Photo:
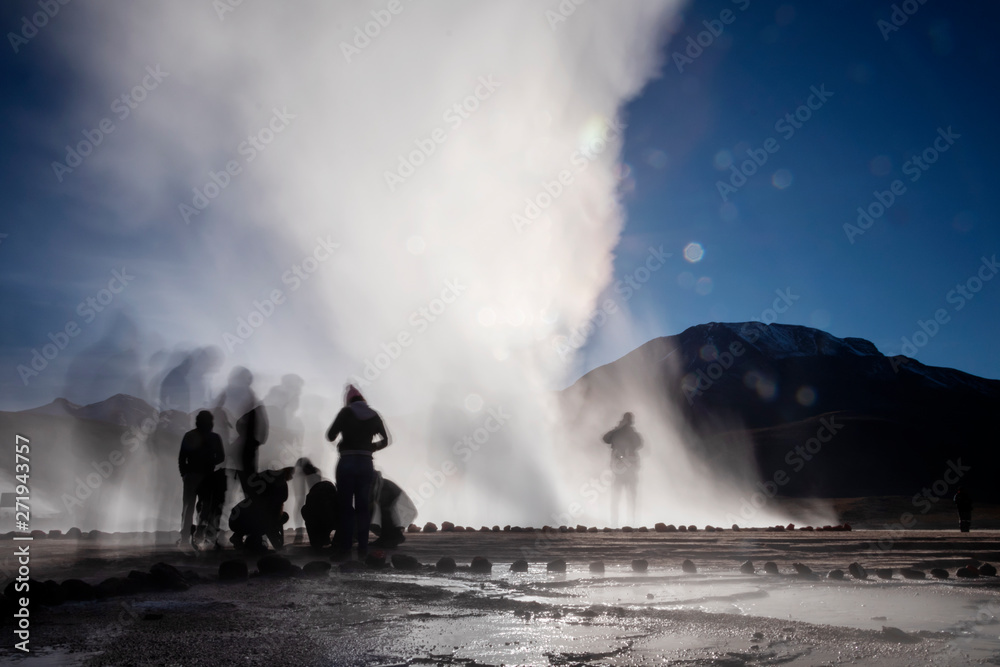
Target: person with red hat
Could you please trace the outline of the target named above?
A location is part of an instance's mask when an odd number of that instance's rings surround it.
[[[374,476],[373,453],[388,446],[391,440],[382,418],[369,406],[360,391],[352,385],[348,385],[345,396],[345,407],[340,410],[327,433],[327,438],[331,443],[340,438],[337,446],[340,456],[335,473],[339,510],[340,525],[334,535],[333,556],[336,560],[349,557],[355,530],[357,536],[359,560],[367,555],[370,520],[370,495]]]

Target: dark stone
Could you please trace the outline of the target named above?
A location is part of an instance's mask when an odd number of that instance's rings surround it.
[[[576,532],[580,532],[583,533],[587,532],[587,527],[583,525],[577,525],[576,528]]]
[[[415,571],[420,569],[421,565],[415,557],[403,554],[392,554],[391,561],[393,568],[403,571]]]
[[[956,577],[963,578],[978,578],[980,575],[978,569],[969,565],[964,567],[960,568],[956,571]]]
[[[62,582],[61,587],[67,600],[72,601],[87,601],[95,599],[97,595],[95,588],[90,584],[78,579],[69,579]]]
[[[513,562],[510,567],[510,572],[528,572],[528,564],[527,560],[523,559],[518,559]]]
[[[48,532],[48,539],[60,539],[64,537],[62,531],[54,529],[49,531]]]
[[[79,539],[83,536],[81,530],[77,527],[71,527],[66,533],[66,538],[73,539]]]
[[[494,532],[501,532],[501,528],[497,525],[495,525],[491,527],[491,531]]]
[[[457,565],[454,559],[450,557],[443,557],[437,562],[436,567],[437,571],[445,573],[452,573],[456,571]]]
[[[624,533],[629,533],[633,532],[634,529],[630,526],[623,526],[620,530]]]
[[[595,561],[589,564],[589,568],[590,572],[595,573],[599,573],[603,574],[605,571],[605,566],[603,561]]]
[[[553,572],[562,573],[566,572],[567,563],[566,563],[565,559],[558,558],[547,563],[547,572]]]
[[[655,532],[667,532],[667,525],[661,522],[659,522],[654,525],[654,528]]]
[[[438,528],[433,522],[427,522],[423,528],[423,532],[428,533],[432,533],[437,532]]]
[[[922,580],[926,578],[926,575],[923,571],[910,568],[904,568],[900,570],[901,577],[902,575],[904,579],[917,580]]]
[[[738,524],[734,524],[731,526],[731,530],[735,531],[739,531],[741,530]]]
[[[257,569],[261,575],[282,576],[290,576],[293,572],[292,564],[288,558],[277,554],[267,554],[258,559],[257,564]]]
[[[384,552],[376,551],[368,554],[365,558],[364,562],[367,567],[374,569],[385,569],[388,565]]]
[[[230,560],[225,560],[219,563],[219,581],[246,581],[250,574],[246,561],[238,558]]]
[[[939,568],[935,568],[930,571],[931,575],[938,579],[948,579],[950,575],[946,569]]]
[[[492,569],[492,564],[486,557],[478,556],[473,558],[470,568],[472,573],[481,574],[490,574]]]
[[[664,532],[674,532],[678,531],[678,528],[672,524],[670,524],[665,526]]]
[[[698,530],[697,526],[693,525],[689,525],[687,528],[688,532],[697,532]]]
[[[645,533],[649,532],[649,531],[648,527],[644,526],[640,526],[642,527],[636,528],[637,532],[641,533]]]
[[[774,575],[780,574],[778,568],[775,562],[769,561],[764,564],[764,570],[765,574]]]
[[[420,527],[412,523],[407,527],[406,532],[409,533],[416,533],[420,532]]]
[[[814,574],[812,570],[807,565],[800,563],[793,563],[793,567],[798,575],[803,576],[810,576]]]
[[[979,567],[979,571],[981,575],[986,576],[997,576],[997,571],[996,567],[988,563],[985,563]]]
[[[597,533],[599,528],[592,526],[587,529],[588,534],[589,533]]]
[[[33,539],[47,539],[48,535],[45,531],[39,530],[33,530],[30,534]]]
[[[314,578],[326,577],[332,568],[331,563],[326,561],[311,561],[304,566],[302,570],[302,574],[307,577]]]
[[[645,573],[648,569],[648,561],[645,559],[633,559],[631,563],[632,570],[636,572]]]
[[[893,578],[893,570],[890,568],[880,568],[875,571],[878,578],[887,580]]]
[[[135,570],[132,570],[128,573],[127,578],[135,581],[144,588],[152,587],[153,583],[152,575],[148,572]]]
[[[111,577],[100,582],[95,588],[97,597],[102,598],[114,597],[133,594],[139,591],[142,585],[132,579],[117,577]]]
[[[835,569],[830,571],[828,575],[829,578],[835,580],[842,580],[845,578],[845,574],[843,570]]]
[[[686,573],[697,573],[697,568],[694,562],[689,559],[685,559],[681,565],[682,571]]]
[[[849,564],[848,572],[855,578],[861,580],[867,579],[868,575],[867,570],[857,562]]]
[[[687,532],[687,526],[683,525],[681,525],[677,527],[677,531],[680,532]]]
[[[31,600],[46,606],[53,606],[61,604],[66,601],[66,595],[59,583],[53,580],[46,580],[38,586],[31,584],[31,591],[36,593]],[[35,580],[29,579],[29,583]]]
[[[151,581],[157,587],[162,589],[177,590],[186,590],[190,588],[190,584],[186,581],[177,569],[171,565],[163,562],[158,562],[150,568]]]
[[[455,524],[448,521],[444,521],[441,526],[441,532],[455,532]]]
[[[745,561],[740,567],[740,572],[744,574],[755,574],[756,570],[752,561]]]

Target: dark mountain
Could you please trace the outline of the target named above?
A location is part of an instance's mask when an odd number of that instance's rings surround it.
[[[615,362],[590,371],[562,394],[567,406],[611,405],[628,410],[621,397],[652,396],[656,406],[680,425],[693,452],[715,466],[747,465],[745,452],[733,450],[734,443],[750,443],[752,463],[761,482],[782,480],[781,495],[836,497],[919,494],[927,486],[932,496],[916,504],[918,509],[952,495],[959,484],[971,485],[980,498],[1000,499],[1000,486],[991,483],[1000,466],[1000,429],[995,421],[1000,412],[1000,383],[952,369],[926,366],[905,356],[885,357],[866,339],[837,337],[810,327],[752,323],[713,323],[691,327],[679,335],[654,339]]]

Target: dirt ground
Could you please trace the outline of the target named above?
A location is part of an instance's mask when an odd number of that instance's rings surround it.
[[[834,665],[1000,664],[1000,578],[955,579],[955,569],[972,561],[1000,563],[1000,532],[921,531],[616,533],[413,533],[395,553],[411,555],[424,565],[419,571],[375,570],[341,571],[336,563],[322,578],[253,576],[235,585],[217,581],[219,563],[243,555],[234,551],[187,553],[173,547],[169,535],[121,535],[99,540],[41,539],[31,542],[31,577],[41,580],[79,578],[94,584],[162,561],[199,574],[199,582],[182,592],[154,592],[41,608],[33,612],[29,656],[16,651],[8,620],[0,660],[20,665],[468,665],[535,664]],[[856,561],[868,569],[893,568],[893,579],[831,580],[826,574]],[[903,580],[898,571],[902,568],[948,568],[950,579]],[[299,567],[327,556],[291,543],[281,553]],[[467,567],[474,556],[486,557],[493,563],[491,574],[473,574]],[[454,557],[459,569],[448,575],[433,568],[442,556]],[[510,564],[521,557],[530,563],[527,573],[511,573]],[[807,564],[818,576],[797,576],[792,563]],[[566,559],[566,572],[548,572],[546,563]],[[758,573],[741,574],[738,566],[750,559]],[[778,565],[779,575],[761,573],[767,560]],[[603,574],[590,572],[590,563],[601,559],[606,567]],[[647,560],[646,572],[633,571],[634,559]],[[693,561],[698,572],[682,572],[684,559]],[[12,553],[17,542],[3,540],[0,549]],[[257,559],[246,557],[252,573]]]

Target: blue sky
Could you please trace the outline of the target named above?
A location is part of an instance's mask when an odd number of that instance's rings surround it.
[[[615,280],[634,273],[654,246],[674,255],[627,300],[610,285],[608,295],[627,305],[637,326],[626,334],[600,327],[579,358],[579,371],[621,356],[647,339],[711,321],[768,320],[775,301],[788,308],[774,315],[776,322],[815,326],[836,335],[867,338],[886,354],[898,354],[925,322],[939,316],[935,334],[913,355],[922,362],[1000,379],[1000,351],[993,341],[1000,330],[1000,280],[976,281],[996,271],[982,261],[1000,253],[1000,230],[992,189],[1000,140],[996,130],[1000,53],[995,37],[1000,11],[994,4],[911,3],[916,11],[895,31],[878,25],[892,19],[892,2],[777,2],[716,0],[690,3],[662,51],[662,70],[625,109],[623,201],[627,220],[615,259]],[[0,272],[4,287],[3,329],[0,333],[0,385],[3,405],[44,404],[59,392],[58,381],[24,386],[16,368],[69,322],[86,323],[78,304],[106,289],[125,260],[165,265],[181,254],[200,264],[212,261],[202,238],[175,224],[125,226],[105,201],[126,184],[113,184],[99,197],[79,173],[55,180],[51,166],[73,134],[58,125],[92,83],[86,70],[56,55],[57,30],[44,30],[14,51],[9,36],[37,6],[32,2],[13,2],[0,9],[0,25],[7,36],[0,50],[5,94],[0,102],[0,151],[4,156],[0,188],[5,214],[0,231]],[[862,234],[844,231],[898,179],[901,193]],[[723,201],[719,185],[752,155],[768,159]],[[915,181],[905,165],[928,149],[936,160]],[[792,133],[777,123],[795,111],[808,116]],[[107,142],[140,130],[122,118]],[[94,344],[103,329],[85,328],[78,349]],[[106,116],[110,97],[96,99],[90,118]],[[969,299],[948,293],[965,284],[982,287]],[[135,312],[125,295],[110,305]],[[72,22],[70,4],[53,21]],[[119,321],[101,313],[100,327]],[[685,52],[699,36],[705,46]],[[703,22],[723,27],[716,37]],[[267,248],[250,250],[255,261]]]
[[[664,244],[676,253],[691,241],[704,247],[703,259],[695,264],[679,261],[655,276],[628,304],[634,313],[660,312],[635,338],[674,333],[701,322],[767,319],[778,289],[799,297],[776,321],[818,327],[836,335],[868,338],[885,354],[896,354],[940,308],[947,311],[937,332],[914,356],[923,363],[952,367],[990,378],[1000,378],[1000,280],[987,281],[971,299],[950,292],[977,275],[983,261],[1000,251],[997,204],[990,182],[995,178],[1000,135],[996,130],[1000,53],[993,32],[1000,15],[997,5],[927,2],[897,30],[882,31],[877,22],[892,20],[891,2],[804,3],[738,3],[693,2],[667,49],[663,74],[628,106],[625,157],[635,183],[627,199],[628,223],[615,268],[622,277],[640,263],[646,246]],[[716,184],[732,173],[715,168],[716,157],[725,150],[742,162],[772,136],[780,146],[725,206]],[[849,236],[843,225],[856,223],[858,207],[868,207],[899,178],[906,189],[868,229]],[[786,140],[774,124],[808,100],[812,88],[821,86],[834,94]],[[733,21],[691,63],[670,59],[727,8]],[[915,182],[905,163],[933,145],[940,127],[960,135]],[[679,273],[712,279],[707,295],[678,283]],[[780,170],[792,182],[779,190],[771,179]]]

